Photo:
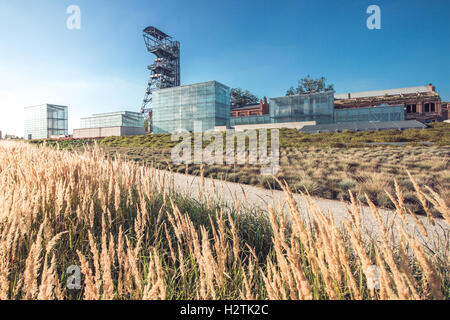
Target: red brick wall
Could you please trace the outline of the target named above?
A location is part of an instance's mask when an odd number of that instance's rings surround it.
[[[244,116],[244,117],[248,116],[257,115],[262,115],[269,114],[269,104],[266,97],[265,96],[263,101],[261,98],[259,105],[255,105],[254,107],[245,109],[239,108],[233,109],[230,111],[231,117],[240,117]]]

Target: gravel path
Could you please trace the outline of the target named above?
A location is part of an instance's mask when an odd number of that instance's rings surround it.
[[[277,190],[270,190],[248,185],[207,178],[203,179],[204,187],[202,187],[202,177],[188,175],[177,173],[171,173],[167,171],[157,170],[157,176],[170,178],[176,191],[195,199],[199,199],[208,197],[229,206],[234,206],[236,198],[241,208],[249,208],[258,209],[263,212],[267,212],[267,207],[270,203],[274,208],[278,208],[279,202],[284,206],[286,215],[289,217],[285,194],[281,191]],[[436,219],[435,225],[431,224],[426,216],[418,216],[426,228],[430,236],[429,240],[425,239],[416,227],[412,217],[408,217],[411,223],[409,229],[412,234],[429,248],[434,251],[438,248],[443,248],[446,241],[450,236],[450,226],[442,219]],[[337,223],[341,223],[349,218],[346,208],[348,204],[338,201],[312,197],[313,201],[322,211],[327,213],[331,211]],[[377,238],[379,228],[372,215],[368,206],[360,206],[363,226],[367,232],[367,236],[371,238]],[[301,195],[295,193],[294,197],[297,202],[300,212],[306,219],[310,219],[310,214],[306,208],[306,202]],[[391,210],[378,209],[386,225],[391,225],[393,219],[400,222],[400,218],[396,216]],[[397,237],[393,234],[394,239]]]

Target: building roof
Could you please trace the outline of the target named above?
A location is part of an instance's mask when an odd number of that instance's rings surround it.
[[[106,116],[120,114],[133,114],[133,115],[137,114],[141,114],[140,112],[130,111],[113,111],[115,112],[110,112],[100,113],[92,114],[92,116]]]
[[[374,91],[363,93],[350,93],[346,95],[335,95],[334,105],[335,103],[335,109],[351,108],[365,106],[373,106],[383,104],[398,104],[413,103],[418,99],[425,99],[431,101],[440,102],[440,95],[436,92],[434,87],[430,84],[429,86],[398,89],[393,89],[381,91]]]
[[[350,122],[331,124],[321,124],[313,126],[306,126],[299,130],[306,133],[334,132],[341,132],[346,130],[359,131],[393,130],[394,129],[398,130],[409,129],[423,129],[427,127],[426,125],[422,123],[415,120],[407,120],[403,121],[396,121],[374,122]]]
[[[79,119],[81,120],[85,120],[102,117],[106,117],[118,115],[131,116],[143,116],[142,113],[138,112],[126,111],[116,111],[118,112],[113,112],[101,113],[93,114],[89,117],[83,117]]]
[[[344,99],[374,97],[395,95],[410,94],[425,93],[429,93],[434,92],[434,87],[430,84],[431,85],[403,88],[372,91],[360,92],[353,93],[335,94],[335,99]]]
[[[208,81],[197,83],[183,85],[172,87],[158,89],[153,92],[155,92],[169,90],[171,90],[179,88],[194,86],[200,85],[211,84],[217,84],[220,86],[221,86],[225,87],[229,89],[229,87],[220,82],[215,80],[210,80],[212,81]]]

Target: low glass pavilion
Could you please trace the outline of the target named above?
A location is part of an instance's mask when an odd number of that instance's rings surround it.
[[[334,91],[329,91],[328,92],[301,94],[274,98],[270,98],[270,117],[273,123],[297,122],[310,121],[316,121],[316,123],[333,123],[334,113]]]
[[[123,111],[118,112],[102,113],[98,114],[94,114],[90,117],[82,118],[80,120],[80,128],[83,129],[97,128],[120,127],[135,127],[144,128],[144,118],[142,114],[137,112]]]
[[[355,108],[335,109],[335,123],[350,122],[373,121],[401,121],[405,120],[405,114],[404,105],[379,105],[381,106]]]

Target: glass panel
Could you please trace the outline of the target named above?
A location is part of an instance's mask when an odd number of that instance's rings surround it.
[[[154,92],[152,99],[153,121],[153,131],[156,133],[169,133],[182,130],[193,131],[195,121],[201,122],[201,129],[204,131],[212,129],[216,126],[222,126],[229,125],[230,121],[230,89],[227,87],[215,81],[159,90]]]
[[[364,108],[357,108],[341,109],[335,110],[335,119],[337,123],[344,122],[372,121],[398,121],[405,120],[405,113],[403,104],[396,106],[380,106]]]
[[[60,106],[43,104],[38,106],[26,107],[24,114],[25,119],[24,124],[24,135],[26,138],[39,139],[43,139],[48,138],[52,135],[61,135],[60,131],[56,130],[59,126],[64,129],[62,134],[67,135],[67,126],[68,128],[67,117],[68,114],[66,106]]]
[[[116,127],[122,126],[127,127],[135,127],[144,128],[144,119],[142,114],[134,112],[125,111],[123,112],[118,112],[98,114],[88,118],[81,118],[81,128],[93,128]]]
[[[270,98],[270,115],[274,123],[290,122],[315,121],[319,124],[322,123],[332,123],[334,114],[333,112],[334,106],[333,92],[325,92],[323,93],[318,93],[297,95],[275,98]]]

